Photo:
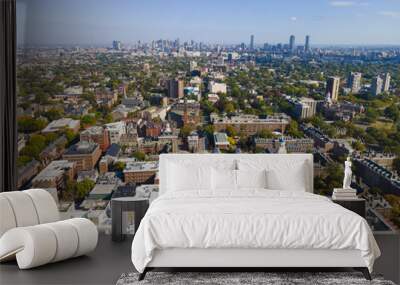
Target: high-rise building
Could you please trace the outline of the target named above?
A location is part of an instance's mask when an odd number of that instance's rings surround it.
[[[383,83],[383,82],[382,78],[378,75],[373,79],[371,87],[371,91],[372,95],[376,96],[382,93]]]
[[[310,52],[310,37],[308,34],[305,39],[305,52],[308,52],[306,53]]]
[[[292,35],[290,37],[289,43],[289,47],[291,52],[294,52],[295,48],[295,37],[296,36]]]
[[[113,43],[113,49],[116,50],[121,50],[122,48],[122,43],[119,41],[114,40]]]
[[[326,88],[326,94],[329,94],[329,96],[331,100],[332,103],[334,103],[338,101],[339,89],[340,81],[340,77],[330,77],[327,79]]]
[[[352,93],[356,94],[360,91],[361,87],[361,80],[362,74],[358,72],[350,72],[349,76],[348,77],[347,87],[350,88]]]
[[[189,66],[190,71],[193,71],[197,69],[197,62],[195,61],[190,61]]]
[[[297,118],[305,119],[306,118],[310,118],[314,116],[315,116],[317,104],[317,101],[311,98],[304,97],[300,98],[288,97],[288,101],[293,107],[293,115]]]
[[[234,62],[233,61],[233,54],[231,53],[229,53],[227,57],[227,61],[230,63]]]
[[[254,35],[251,35],[250,40],[250,50],[254,50]]]
[[[179,49],[180,45],[180,40],[181,39],[177,38],[174,43],[174,47],[177,49]]]
[[[180,79],[172,79],[168,81],[168,96],[171,98],[180,98],[184,97],[184,81]]]
[[[386,73],[385,75],[384,82],[383,90],[384,92],[388,92],[390,88],[390,83],[391,77],[390,73]]]

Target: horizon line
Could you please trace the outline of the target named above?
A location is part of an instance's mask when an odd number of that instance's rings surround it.
[[[93,47],[112,47],[112,41],[105,43],[41,43],[17,43],[17,48],[24,47],[74,47],[78,46]],[[314,43],[310,44],[311,47],[330,47],[328,46],[337,47],[341,46],[354,47],[400,47],[400,43]],[[227,43],[210,42],[200,41],[194,41],[197,43],[201,43],[209,45],[232,46],[239,45],[245,43],[247,47],[250,44],[245,42]],[[143,44],[148,44],[153,41],[157,41],[161,39],[146,41],[138,40],[135,42],[125,42],[122,40],[115,39],[116,41],[120,41],[123,45],[129,45],[127,46],[137,45],[139,41]],[[257,47],[262,47],[266,44],[272,45],[276,45],[280,44],[285,45],[290,43],[288,42],[266,42],[261,44],[257,43],[253,44]],[[306,44],[302,42],[298,44],[295,44],[295,46],[303,46]],[[182,42],[190,42],[190,40],[186,40]],[[164,39],[170,41],[174,40]]]

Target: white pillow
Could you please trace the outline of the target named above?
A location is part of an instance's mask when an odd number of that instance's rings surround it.
[[[286,159],[280,158],[276,160],[256,158],[246,159],[240,159],[238,162],[238,170],[257,171],[264,169],[267,171],[266,176],[268,190],[276,190],[299,191],[306,191],[308,188],[311,182],[308,174],[310,170],[307,162],[303,161],[293,160],[288,154]]]
[[[237,186],[239,189],[248,188],[267,188],[267,179],[266,170],[264,170],[266,169],[250,171],[252,170],[240,170],[240,169],[236,171],[237,177]]]
[[[167,182],[167,191],[176,191],[199,190],[212,190],[212,183],[211,172],[209,167],[198,166],[190,165],[191,166],[173,163],[169,163],[168,175]]]
[[[213,184],[213,188],[215,191],[219,191],[223,190],[228,191],[232,191],[237,189],[236,172],[236,170],[219,168],[212,167]]]
[[[306,192],[307,186],[307,180],[305,167],[305,163],[298,164],[294,164],[289,168],[283,170],[281,169],[269,169],[266,171],[267,183],[267,188],[273,190],[299,191]]]

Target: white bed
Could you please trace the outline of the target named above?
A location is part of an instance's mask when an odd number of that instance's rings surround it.
[[[364,269],[363,273],[368,277],[374,262],[380,253],[371,231],[364,219],[321,196],[312,194],[312,155],[305,154],[293,155],[261,155],[239,154],[186,155],[170,154],[160,156],[160,197],[154,201],[140,224],[132,245],[132,262],[143,278],[148,268],[161,267],[312,267],[351,267]],[[264,179],[270,183],[264,187],[256,187]],[[230,184],[230,175],[234,175],[235,185]],[[282,187],[293,188],[293,190],[277,189]]]

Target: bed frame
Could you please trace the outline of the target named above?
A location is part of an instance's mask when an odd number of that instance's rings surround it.
[[[169,268],[180,268],[191,269],[198,268],[207,269],[228,268],[235,271],[244,271],[252,269],[259,269],[284,268],[290,271],[290,268],[308,268],[312,269],[319,268],[352,268],[362,272],[367,281],[372,279],[359,250],[301,249],[263,249],[229,248],[220,248],[216,249],[210,248],[205,249],[185,248],[171,248],[169,249],[159,249],[154,252],[153,258],[142,273],[139,276],[139,280],[143,280],[147,272],[154,269]],[[166,191],[165,184],[168,179],[167,170],[167,163],[170,161],[178,162],[182,160],[195,160],[199,163],[204,163],[209,164],[213,161],[232,160],[251,157],[265,159],[273,163],[277,160],[287,159],[289,155],[271,154],[206,154],[202,155],[178,154],[164,154],[160,156],[160,163],[159,167],[160,171],[160,195]],[[295,161],[305,161],[307,169],[306,175],[309,182],[306,191],[313,193],[313,156],[310,154],[293,154],[289,157]]]
[[[152,260],[145,269],[139,276],[139,280],[143,280],[147,272],[156,268],[229,268],[238,271],[244,271],[255,268],[259,269],[284,268],[325,268],[352,268],[363,273],[364,277],[368,280],[372,279],[359,250],[339,250],[317,249],[229,249],[213,249],[173,248],[171,249],[156,250]]]

